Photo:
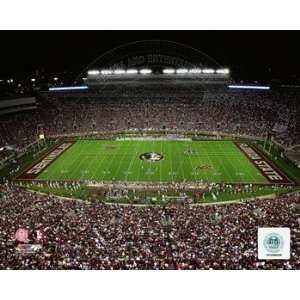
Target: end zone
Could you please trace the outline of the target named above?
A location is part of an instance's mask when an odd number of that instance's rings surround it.
[[[296,184],[291,180],[290,180],[288,176],[280,169],[269,159],[260,151],[257,149],[255,149],[251,146],[246,143],[234,143],[239,149],[251,162],[267,180],[270,184]]]
[[[19,179],[24,180],[34,179],[37,177],[59,157],[68,149],[75,143],[73,142],[67,141],[69,142],[62,142],[59,144],[53,149],[42,156],[33,164],[29,167],[16,178],[18,181]]]

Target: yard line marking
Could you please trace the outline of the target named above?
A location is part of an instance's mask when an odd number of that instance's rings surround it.
[[[245,175],[251,178],[251,180],[253,183],[257,183],[257,179],[255,178],[250,170],[250,168],[253,166],[247,163],[249,162],[244,160],[244,155],[242,157],[238,157],[236,160],[239,166],[239,169],[236,169],[234,165],[236,164],[233,164],[233,166],[230,160],[230,163],[233,167],[235,169],[236,175],[237,173],[240,179],[240,182],[243,182],[248,181],[244,178],[245,176],[240,175],[240,171],[244,171],[246,173],[242,173]]]
[[[161,177],[162,173],[162,162],[159,162],[160,170],[160,182],[162,182],[162,175]],[[160,146],[161,150],[161,154],[164,155],[163,152],[163,145],[162,147],[163,143],[162,145],[163,141],[161,141],[160,144],[161,148]]]
[[[227,160],[226,161],[230,164],[233,169],[234,169],[236,175],[239,172],[236,172],[241,170],[238,170],[235,166],[235,164],[232,164],[232,159],[228,159],[233,157],[227,157]],[[227,172],[226,168],[224,166],[224,170],[225,169],[227,174],[230,174],[230,179],[231,177],[232,182],[236,182],[235,178],[233,178],[231,172]],[[240,182],[243,182],[244,181],[240,175],[238,175]],[[220,147],[220,145],[217,146]],[[231,152],[232,154],[232,151]],[[223,165],[223,162],[222,163]]]
[[[140,159],[139,162],[138,174],[137,181],[140,181],[141,165],[142,167],[143,162],[144,161]],[[141,150],[138,150],[139,153],[143,153],[145,151]],[[144,145],[142,143],[139,145]],[[142,148],[143,150],[143,147]]]
[[[77,166],[74,171],[73,173],[72,171],[72,177],[74,172],[76,175],[78,167],[80,170],[80,168],[83,163],[86,167],[86,158],[81,160],[80,161],[77,165]],[[86,149],[86,145],[83,141],[83,144],[81,141],[80,146],[80,151],[77,156],[78,160],[79,159],[83,150]],[[82,173],[80,173],[79,178],[79,180],[81,180],[83,176],[82,177]],[[75,171],[76,169],[76,173]]]
[[[236,182],[236,181],[235,177],[231,177],[234,175],[230,172],[227,172],[227,170],[224,166],[225,171],[226,169],[226,173],[230,175],[231,181],[232,183]],[[229,163],[232,167],[231,159],[230,159],[227,157],[226,161],[229,162]],[[236,172],[237,170],[234,165],[233,168],[235,171]],[[223,162],[221,163],[224,165]],[[220,145],[217,146],[220,147]]]
[[[112,158],[111,159],[110,163],[109,164],[109,169],[110,169],[112,162],[113,164],[114,158],[115,158],[117,153],[118,153],[119,147],[118,146],[120,145],[116,146],[117,147],[115,152]],[[104,176],[105,178],[106,173],[103,173],[102,178],[101,176],[101,181],[104,181]],[[106,168],[107,170],[107,167]]]
[[[120,167],[122,164],[122,162],[127,155],[126,151],[128,148],[128,144],[127,146],[125,142],[125,149],[126,149],[123,153],[122,157],[119,162],[117,169],[116,167],[116,171],[112,176],[112,178],[116,178],[114,177],[118,176],[119,171]],[[127,171],[129,171],[128,169]],[[123,144],[124,146],[124,143]]]
[[[181,174],[183,175],[183,180],[187,180],[185,179],[184,168],[183,169],[182,164],[183,160],[181,158],[179,164],[181,165],[179,166],[181,170]],[[178,150],[179,148],[181,152],[182,149],[181,146],[182,145],[178,143],[180,142],[176,142],[176,147],[178,144]]]
[[[194,180],[196,183],[197,179],[193,171],[193,164],[191,163],[191,159],[189,155],[188,156],[189,162],[191,166],[191,169],[193,174],[192,175],[194,176]],[[184,144],[185,148],[188,143],[189,146],[189,143],[184,142]]]
[[[135,158],[135,153],[137,152],[136,149],[138,144],[139,146],[139,143],[135,143],[134,152],[134,156],[133,154],[128,168],[128,171],[130,171],[133,159]],[[127,180],[128,174],[126,174],[125,179],[126,182]]]
[[[74,163],[67,157],[65,156],[66,157],[61,156],[62,161],[60,163],[58,159],[59,167],[54,167],[53,171],[51,172],[50,173],[54,174],[49,176],[51,177],[57,177],[54,179],[48,179],[51,180],[66,180],[72,178],[73,170],[73,168],[69,166],[73,166]],[[63,171],[66,165],[67,166],[69,167],[67,168],[72,170],[71,174],[61,173],[62,169]],[[71,161],[71,164],[69,164],[69,161]],[[62,174],[66,174],[67,175],[62,175]],[[74,145],[75,146],[76,142]]]
[[[98,166],[93,173],[92,177],[91,175],[91,180],[94,180],[95,179],[95,175],[99,174],[98,173],[100,174],[99,170],[100,171],[102,167],[102,163],[103,164],[105,157],[106,159],[106,154],[99,152],[100,153],[99,157],[101,154],[101,158]],[[107,144],[106,142],[103,142],[103,144],[101,143],[99,143],[99,147],[101,144],[101,148]],[[99,150],[100,152],[100,149]],[[96,179],[97,181],[97,178]]]
[[[152,168],[152,163],[150,160],[149,164],[150,162],[150,171],[148,174],[148,170],[146,173],[148,177],[148,175],[151,176],[152,172],[151,174]],[[154,140],[150,143],[152,143],[152,151],[154,151]]]
[[[170,162],[171,168],[172,182],[174,182],[173,171],[173,165],[172,164],[173,160],[172,155],[172,151],[170,151],[170,160],[171,164]]]
[[[211,161],[210,156],[210,152],[208,152],[207,148],[202,145],[202,147],[206,155],[205,155],[208,160],[209,160],[212,167],[214,168],[214,163]],[[209,179],[209,178],[206,172],[204,172],[205,178],[206,176],[206,181],[208,182],[212,182],[212,179]],[[201,164],[203,164],[202,159],[201,160]],[[209,145],[208,143],[207,145]]]
[[[248,176],[252,178],[253,183],[257,183],[258,179],[255,178],[250,170],[250,167],[254,167],[252,165],[248,164],[248,160],[246,165],[246,162],[241,159],[239,161],[240,164],[246,172]]]
[[[234,183],[235,181],[233,177],[232,178],[230,171],[228,174],[228,172],[222,161],[221,161],[219,157],[218,156],[218,160],[219,164],[225,172],[228,178],[230,178],[231,182]],[[218,143],[216,146],[220,147],[219,146]],[[226,180],[225,181],[226,183]]]
[[[71,174],[69,174],[67,178],[67,176],[62,176],[62,179],[60,180],[67,180],[65,179],[73,180],[71,179],[76,178],[75,181],[78,178],[76,169],[81,165],[82,161],[74,168],[71,168]],[[72,161],[72,165],[74,165],[76,162],[78,158],[78,157],[83,150],[83,147],[80,142],[78,145],[78,146],[80,150],[78,154],[77,155],[73,155],[75,156],[75,160],[70,160]],[[61,170],[61,168],[58,168],[58,170]],[[76,141],[75,146],[77,143]]]
[[[91,168],[90,166],[93,164],[95,164],[95,158],[93,159],[89,159],[89,162],[87,164],[88,167],[85,168],[89,171],[91,170]],[[93,176],[94,175],[90,176],[88,177],[90,178],[85,178],[85,180],[92,180]],[[96,172],[98,168],[95,168]],[[85,157],[88,159],[89,156]],[[92,145],[94,146],[91,142],[91,147]],[[96,154],[95,157],[97,156],[98,157]]]

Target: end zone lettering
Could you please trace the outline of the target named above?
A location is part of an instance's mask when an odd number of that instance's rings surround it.
[[[34,174],[34,175],[38,174],[51,163],[59,156],[68,148],[73,144],[71,143],[64,143],[59,146],[51,153],[47,156],[40,162],[37,164],[32,168],[25,173],[31,175]]]
[[[267,161],[267,159],[255,151],[252,147],[247,144],[243,143],[239,144],[236,144],[242,151],[254,164],[263,175],[267,178],[270,183],[291,183],[288,178],[281,173],[277,168]]]
[[[261,159],[261,157],[250,147],[246,144],[240,144],[240,146],[242,149],[247,155],[250,159],[255,160]]]
[[[267,177],[272,181],[279,181],[283,180],[283,177],[282,177],[274,170],[273,169],[266,161],[260,160],[253,161]]]

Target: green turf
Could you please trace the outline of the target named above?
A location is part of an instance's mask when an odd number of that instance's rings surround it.
[[[109,181],[127,181],[180,182],[185,180],[189,182],[202,180],[210,182],[249,183],[268,183],[264,177],[236,146],[233,142],[229,141],[110,141],[78,141],[53,163],[39,175],[38,179],[59,180],[86,180]],[[156,162],[143,161],[138,157],[144,152],[157,152],[163,154],[164,159]],[[185,154],[187,150],[191,151],[191,154]]]

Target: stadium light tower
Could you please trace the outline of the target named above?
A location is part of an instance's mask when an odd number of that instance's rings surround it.
[[[150,69],[142,69],[138,72],[141,74],[151,74],[152,72],[152,70]]]
[[[230,73],[230,70],[227,68],[223,69],[220,69],[216,70],[217,75],[218,74],[222,74],[226,75]]]
[[[198,68],[193,68],[195,69],[191,69],[190,68],[189,73],[194,74],[198,74],[202,73],[202,70]]]
[[[165,69],[163,70],[163,74],[174,74],[175,72],[175,70],[173,69],[168,68],[170,69]]]
[[[128,74],[137,74],[138,72],[138,70],[134,69],[129,69],[125,72]]]
[[[116,71],[115,69],[113,73],[117,75],[124,74],[125,72],[125,70],[121,69],[117,69]]]
[[[201,71],[205,74],[214,74],[215,72],[215,70],[213,69],[204,69]]]
[[[110,70],[101,70],[101,75],[110,75],[114,73]]]
[[[100,73],[100,71],[98,70],[89,70],[88,73],[88,75],[99,75]]]
[[[188,73],[188,69],[182,68],[178,69],[176,71],[177,74],[187,74]]]

